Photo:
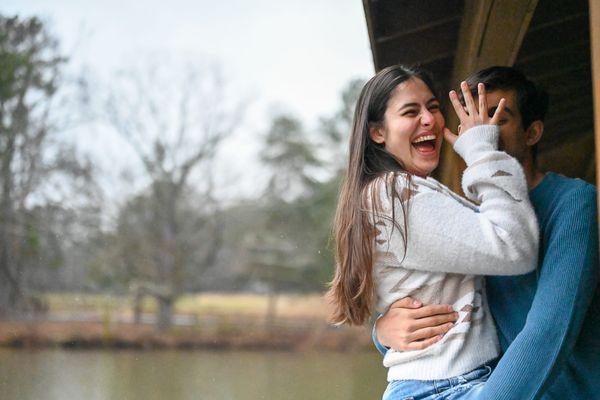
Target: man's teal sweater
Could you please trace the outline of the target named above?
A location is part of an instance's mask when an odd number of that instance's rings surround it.
[[[600,399],[600,301],[598,255],[598,229],[596,188],[580,180],[549,173],[530,193],[530,198],[536,212],[540,228],[539,267],[532,273],[519,276],[487,277],[487,294],[491,310],[496,322],[499,338],[504,354],[478,398],[527,400],[534,399]]]

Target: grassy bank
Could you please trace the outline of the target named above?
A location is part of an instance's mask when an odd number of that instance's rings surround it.
[[[133,324],[133,299],[125,296],[94,295],[73,293],[46,294],[43,299],[49,311],[36,319],[0,321],[0,346],[25,347],[56,346],[70,348],[137,348],[142,349],[165,348],[183,348],[309,350],[307,349],[352,350],[371,347],[369,330],[365,328],[334,328],[326,322],[328,307],[321,295],[282,295],[277,297],[273,314],[269,314],[269,299],[266,295],[246,294],[220,294],[212,293],[183,296],[175,305],[174,325],[165,332],[158,332],[153,325],[157,305],[150,297],[143,302],[143,323]]]
[[[186,295],[179,298],[175,305],[175,314],[220,315],[234,315],[263,316],[267,314],[269,298],[265,295],[255,294],[233,294],[207,293],[195,295]],[[132,313],[134,299],[130,296],[113,296],[94,294],[64,293],[55,293],[42,296],[43,301],[47,304],[50,313],[107,312],[124,315]],[[281,295],[276,297],[276,314],[284,317],[300,317],[314,319],[326,319],[328,308],[322,296],[318,294],[308,295]],[[156,301],[150,297],[145,297],[143,303],[143,313],[155,313],[157,308]]]

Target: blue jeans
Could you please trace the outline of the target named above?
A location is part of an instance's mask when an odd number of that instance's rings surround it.
[[[446,379],[424,381],[426,380],[398,380],[389,382],[381,400],[454,400],[464,399],[470,391],[476,390],[483,385],[492,372],[492,368],[486,365],[462,375]]]

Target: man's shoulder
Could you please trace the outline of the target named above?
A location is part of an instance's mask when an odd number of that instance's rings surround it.
[[[597,188],[593,185],[579,178],[572,178],[556,173],[550,172],[547,176],[551,181],[554,193],[560,197],[560,202],[571,202],[577,200],[577,202],[596,201],[597,192]]]

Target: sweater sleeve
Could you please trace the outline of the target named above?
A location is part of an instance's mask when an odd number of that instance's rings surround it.
[[[477,399],[530,400],[540,398],[564,365],[575,344],[598,283],[598,245],[597,206],[595,192],[590,187],[574,191],[571,196],[566,196],[559,208],[562,212],[552,216],[553,220],[547,224],[552,231],[544,232],[544,238],[547,244],[544,260],[540,270],[537,290],[524,327],[509,347]]]
[[[418,178],[409,179],[399,176],[395,181],[397,196],[389,196],[389,190],[380,191],[382,214],[375,213],[373,221],[376,231],[376,251],[385,256],[388,265],[396,265],[408,269],[438,272],[505,275],[521,274],[534,270],[537,258],[538,228],[534,212],[529,201],[524,173],[516,160],[505,153],[496,150],[499,130],[496,126],[488,125],[473,128],[461,135],[455,144],[455,149],[465,160],[468,167],[463,175],[462,184],[469,199],[480,202],[479,210],[451,195],[441,186],[429,185],[430,180]],[[404,243],[404,219],[407,227],[406,253]],[[394,197],[394,208],[390,205]]]

